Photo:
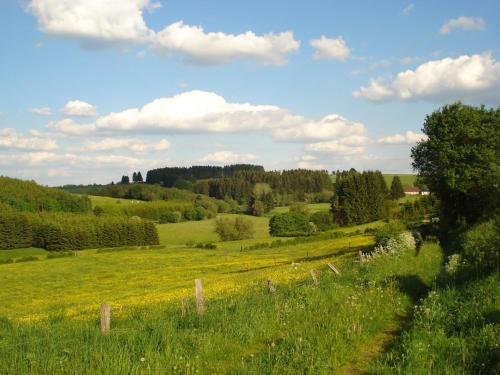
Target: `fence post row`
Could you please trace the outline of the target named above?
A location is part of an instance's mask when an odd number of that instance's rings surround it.
[[[202,314],[205,310],[205,306],[201,279],[195,279],[195,291],[196,305],[198,314]]]
[[[107,335],[105,334],[109,334],[110,328],[111,312],[111,308],[109,304],[105,303],[104,302],[101,306],[100,313],[101,333]]]

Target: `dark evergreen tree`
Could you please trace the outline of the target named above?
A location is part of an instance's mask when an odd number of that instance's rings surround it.
[[[121,180],[121,184],[129,184],[130,182],[130,181],[129,177],[124,175],[125,176],[122,176]]]
[[[403,186],[401,180],[399,176],[394,176],[394,177],[391,184],[390,191],[390,198],[394,200],[396,200],[405,196],[405,194]]]
[[[138,172],[136,178],[137,176],[137,182],[143,182],[143,178],[141,173],[140,171]]]

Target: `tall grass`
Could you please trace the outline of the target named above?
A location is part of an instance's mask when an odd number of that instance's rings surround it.
[[[320,286],[315,288],[308,276],[308,268],[299,270],[303,275],[299,281],[277,284],[277,290],[273,295],[267,292],[264,278],[256,280],[239,293],[208,299],[206,314],[196,315],[193,301],[162,304],[154,304],[134,309],[126,314],[119,314],[115,305],[110,336],[100,335],[96,308],[94,318],[72,318],[55,313],[49,318],[31,324],[0,318],[0,373],[66,374],[70,373],[101,374],[217,373],[244,374],[282,374],[295,373],[330,374],[349,369],[349,363],[360,362],[367,345],[372,345],[377,336],[394,324],[398,317],[405,316],[418,296],[430,287],[439,270],[441,253],[437,245],[425,245],[417,256],[412,250],[361,264],[354,261],[343,263],[341,278],[322,268],[319,274]],[[205,288],[210,288],[210,284],[205,282]]]

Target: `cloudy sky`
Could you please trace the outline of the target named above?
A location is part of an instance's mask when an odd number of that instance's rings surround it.
[[[49,185],[116,181],[123,174],[163,166],[203,164],[256,163],[271,169],[298,168],[342,169],[351,167],[401,173],[411,172],[409,150],[422,136],[420,130],[426,115],[442,105],[457,100],[473,104],[500,105],[500,26],[497,20],[500,9],[498,0],[466,1],[352,1],[348,2],[291,0],[287,1],[95,0],[1,0],[0,5],[0,174],[36,180]]]

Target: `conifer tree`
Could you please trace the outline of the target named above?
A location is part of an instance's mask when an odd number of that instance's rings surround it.
[[[399,176],[394,176],[394,177],[391,184],[390,191],[390,198],[394,200],[396,200],[405,196],[404,190]]]

